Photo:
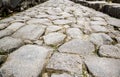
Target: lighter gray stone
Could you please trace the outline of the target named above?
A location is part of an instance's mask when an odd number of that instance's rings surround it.
[[[91,54],[91,53],[95,51],[94,45],[90,42],[89,41],[85,41],[78,39],[74,39],[70,41],[65,43],[66,44],[61,45],[58,50],[61,52],[74,53],[76,53],[84,56],[85,55]]]
[[[68,25],[72,23],[72,21],[68,20],[56,20],[52,22],[56,25]]]
[[[13,23],[6,28],[6,29],[14,31],[16,31],[20,28],[26,24],[20,22],[16,22],[14,23]]]
[[[35,25],[27,25],[23,27],[13,34],[13,37],[22,38],[22,39],[35,40],[39,39],[40,36],[44,33],[45,29],[46,28],[41,26]]]
[[[68,28],[66,32],[68,36],[72,37],[73,38],[77,38],[81,39],[83,35],[82,31],[78,28]]]
[[[52,76],[50,77],[74,77],[68,74],[64,73],[62,74],[52,74]]]
[[[99,53],[101,56],[110,57],[116,58],[120,58],[120,49],[118,47],[111,45],[102,45],[100,48]]]
[[[50,45],[55,45],[59,44],[64,41],[64,40],[66,36],[65,34],[57,32],[53,32],[55,33],[50,33],[46,35],[43,37],[44,39],[45,44]]]
[[[113,26],[120,27],[120,20],[115,18],[108,18],[107,22],[108,20],[108,24],[112,25]]]
[[[98,46],[100,46],[106,44],[111,44],[113,41],[110,36],[106,35],[108,34],[100,33],[94,33],[90,35],[90,41],[97,45]]]
[[[62,29],[62,27],[58,26],[48,26],[46,30],[46,33],[54,32]]]
[[[18,39],[10,37],[5,37],[1,39],[0,40],[0,53],[9,53],[13,50],[17,48],[18,48],[23,45],[23,43],[21,39]]]
[[[108,30],[103,26],[98,25],[94,25],[92,27],[91,25],[91,29],[94,31],[92,32],[108,32]]]
[[[26,45],[22,47],[10,54],[7,60],[1,68],[0,71],[0,75],[1,73],[2,77],[38,77],[40,74],[43,68],[44,64],[46,60],[47,55],[49,54],[49,50],[46,48],[41,46],[31,45]]]
[[[28,21],[27,24],[41,24],[50,23],[50,20],[46,19],[32,19]]]
[[[77,77],[81,77],[82,73],[82,62],[81,58],[77,55],[68,54],[60,53],[55,53],[51,58],[46,68],[49,72],[50,69],[57,70],[61,70],[69,72],[72,74],[75,74],[79,76]]]
[[[108,24],[104,21],[92,21],[90,22],[91,26],[93,25],[97,25],[106,26]]]
[[[1,30],[0,33],[0,38],[5,37],[3,36],[7,36],[10,35],[14,32],[11,30],[3,29],[5,30]]]
[[[1,30],[7,27],[8,26],[10,25],[3,23],[1,23],[0,26],[0,30]]]
[[[87,57],[85,63],[88,68],[89,71],[96,77],[119,77],[120,75],[120,67],[119,69],[120,64],[120,60],[118,59],[103,58],[95,57]]]

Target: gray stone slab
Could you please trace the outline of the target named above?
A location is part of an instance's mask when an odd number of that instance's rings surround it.
[[[55,33],[50,33],[44,36],[43,37],[45,44],[50,45],[57,45],[64,41],[64,40],[66,36],[65,34],[57,32],[53,32]]]
[[[6,28],[6,29],[14,31],[16,31],[20,28],[26,24],[20,22],[16,22],[14,23],[13,23]]]
[[[120,64],[120,60],[118,59],[103,58],[95,57],[87,57],[85,63],[87,66],[89,71],[96,77],[119,77],[120,75],[120,67],[119,69]]]
[[[52,22],[56,25],[68,25],[72,23],[73,22],[69,20],[65,20],[61,19],[63,20],[56,20]]]
[[[11,36],[24,39],[32,40],[36,40],[44,33],[45,29],[44,27],[36,25],[27,25],[23,27],[16,32]]]
[[[5,30],[1,30],[0,33],[0,38],[7,36],[12,34],[14,32],[12,30],[4,29]]]
[[[120,20],[115,18],[108,18],[108,21],[107,19],[108,24],[112,25],[113,26],[120,27]]]
[[[81,77],[82,73],[82,62],[81,58],[77,55],[69,54],[59,53],[55,53],[51,58],[46,68],[48,71],[52,69],[53,70],[57,70],[55,71],[59,70],[58,71],[60,70],[70,72],[71,74],[75,74],[79,77]]]
[[[68,28],[66,32],[68,36],[73,37],[71,38],[76,38],[77,40],[77,38],[81,39],[83,35],[82,31],[78,28]]]
[[[1,68],[0,71],[0,75],[3,77],[38,77],[40,74],[43,68],[44,64],[46,61],[46,57],[48,56],[49,52],[50,51],[46,48],[41,46],[31,45],[26,45],[22,47],[10,54],[7,60]]]
[[[86,55],[91,54],[95,51],[95,47],[94,46],[91,42],[87,41],[85,41],[78,39],[74,39],[70,41],[65,43],[66,44],[61,45],[58,50],[61,52],[72,53],[76,53],[82,55]]]
[[[1,30],[7,27],[8,26],[10,25],[3,23],[1,23],[0,26],[0,30]]]
[[[0,40],[0,53],[9,53],[13,50],[17,48],[18,48],[23,45],[23,43],[21,39],[18,39],[10,37],[5,37],[1,39]]]
[[[110,44],[114,41],[111,39],[111,37],[104,33],[92,33],[90,36],[90,41],[97,45],[98,46],[105,45],[103,44],[107,45],[105,44]]]
[[[100,48],[99,53],[101,56],[108,57],[116,58],[120,58],[120,49],[118,47],[111,45],[102,45]]]

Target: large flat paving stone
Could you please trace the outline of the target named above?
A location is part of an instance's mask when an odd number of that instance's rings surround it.
[[[44,39],[45,44],[50,45],[57,45],[64,41],[64,40],[66,36],[65,34],[57,32],[53,32],[55,33],[50,33],[46,35],[43,37]]]
[[[49,53],[49,49],[46,48],[41,46],[33,45],[26,45],[22,47],[10,54],[7,60],[1,68],[0,71],[0,75],[3,77],[38,77],[40,74],[43,68],[44,64],[46,60],[46,58]]]
[[[120,58],[120,50],[117,46],[109,45],[103,45],[100,47],[99,54],[102,56],[107,57]]]
[[[70,74],[75,74],[79,77],[81,77],[82,73],[82,62],[81,58],[77,55],[70,54],[60,53],[55,53],[51,58],[46,68],[48,71],[52,69],[53,70],[55,70],[62,71],[60,70],[64,71],[72,73]]]
[[[1,30],[7,27],[8,26],[10,25],[3,23],[1,23],[0,26],[0,30]]]
[[[89,72],[93,74],[94,76],[95,77],[120,77],[120,67],[119,69],[120,64],[120,60],[118,59],[103,58],[95,57],[87,57],[85,63],[87,65]]]
[[[82,31],[78,28],[68,28],[66,32],[67,34],[68,35],[73,38],[77,38],[81,39],[83,35]]]
[[[120,29],[120,20],[115,18],[108,18],[107,22],[111,25],[117,27],[119,27]]]
[[[87,41],[85,41],[78,39],[74,39],[70,41],[65,43],[66,44],[61,45],[58,50],[61,52],[72,53],[76,53],[82,55],[86,55],[91,54],[95,51],[95,47],[94,46],[91,42]]]
[[[73,22],[69,20],[65,20],[61,19],[63,20],[56,20],[52,22],[56,25],[68,25],[72,23]]]
[[[29,24],[41,24],[50,23],[51,21],[47,19],[32,19],[27,22]]]
[[[14,23],[13,23],[6,28],[7,29],[14,31],[16,31],[20,28],[26,24],[20,22],[16,22]]]
[[[1,39],[0,40],[0,53],[9,53],[13,50],[18,48],[23,45],[23,41],[21,39],[17,39],[12,37],[5,37]]]
[[[0,38],[7,36],[12,34],[14,32],[12,30],[4,29],[5,30],[1,30],[0,33]]]
[[[36,25],[27,25],[23,27],[16,32],[12,35],[13,37],[25,39],[30,40],[37,40],[44,32],[45,31],[45,27],[40,26]]]
[[[98,46],[104,45],[111,44],[113,41],[111,37],[104,33],[92,33],[89,38],[91,39],[89,40]]]

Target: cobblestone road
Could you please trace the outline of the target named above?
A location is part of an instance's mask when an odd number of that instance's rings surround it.
[[[120,20],[118,19],[113,18],[105,14],[101,13],[89,8],[74,3],[68,0],[50,0],[42,4],[38,5],[23,12],[14,15],[4,19],[0,20],[0,62],[1,66],[0,71],[0,77],[120,77]]]

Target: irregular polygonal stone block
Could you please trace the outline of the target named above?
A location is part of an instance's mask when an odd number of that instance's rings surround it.
[[[68,20],[56,20],[52,22],[56,25],[68,25],[72,23],[72,21]]]
[[[97,45],[98,46],[105,45],[103,44],[107,45],[105,44],[110,44],[114,41],[111,39],[111,37],[104,33],[94,33],[90,35],[90,41]]]
[[[81,58],[77,55],[69,54],[59,53],[55,53],[50,60],[46,68],[48,71],[52,69],[53,70],[54,70],[58,71],[56,70],[61,71],[59,70],[70,72],[71,74],[75,74],[79,77],[81,77],[82,73],[82,62]]]
[[[5,30],[1,30],[0,33],[0,38],[5,37],[3,36],[7,36],[10,35],[14,32],[11,30],[3,29]]]
[[[116,58],[120,58],[120,49],[118,47],[111,45],[102,45],[100,48],[99,53],[101,56],[110,57]]]
[[[81,39],[83,35],[82,31],[78,28],[68,28],[66,32],[67,32],[67,35],[71,36],[73,38],[77,38]]]
[[[50,33],[43,37],[44,38],[44,42],[48,45],[55,45],[59,44],[64,41],[64,40],[66,36],[65,34],[57,32],[53,32],[55,33]]]
[[[7,60],[1,68],[0,71],[1,76],[4,77],[38,77],[40,74],[43,68],[44,64],[46,60],[47,55],[48,57],[49,51],[47,48],[41,46],[31,45],[26,45],[22,47],[10,54]]]
[[[87,41],[85,41],[78,39],[74,39],[70,41],[65,43],[66,44],[61,45],[58,50],[61,52],[72,53],[76,53],[82,55],[86,55],[91,54],[95,51],[95,47],[94,46],[91,42]]]
[[[44,33],[45,29],[44,27],[36,25],[27,25],[23,27],[13,34],[13,37],[22,38],[22,39],[35,40],[39,39],[40,36]]]
[[[16,31],[20,28],[25,25],[24,23],[16,22],[14,23],[13,23],[6,28],[7,29],[9,30]]]
[[[103,58],[95,57],[87,57],[85,63],[88,68],[89,71],[96,77],[119,77],[120,75],[120,70],[119,66],[120,64],[120,60],[118,59]]]
[[[20,39],[18,39],[10,37],[5,37],[1,39],[0,40],[0,53],[9,53],[13,50],[17,48],[18,48],[23,45],[23,41]]]

